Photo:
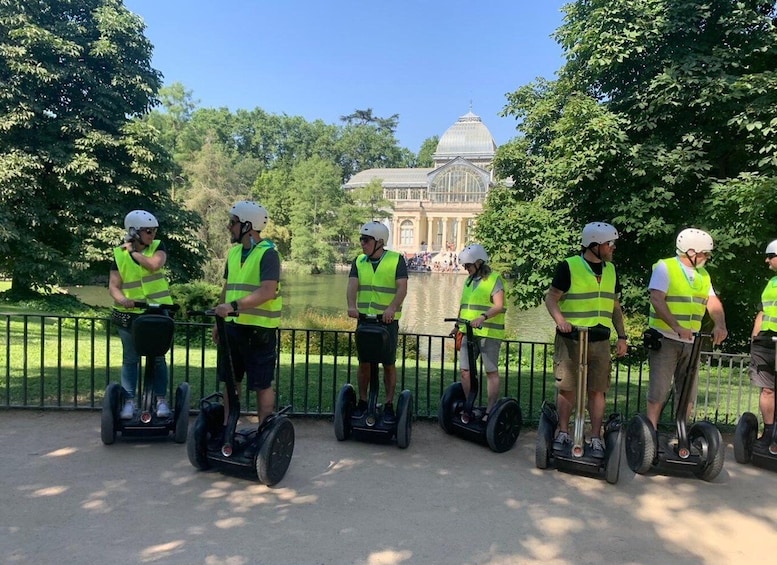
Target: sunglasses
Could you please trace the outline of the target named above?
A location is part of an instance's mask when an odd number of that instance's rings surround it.
[[[370,236],[360,236],[359,240],[361,243],[365,243],[376,240],[376,239]]]
[[[232,219],[231,218],[228,224],[228,225],[230,228],[237,224],[241,224],[240,220]]]
[[[766,259],[771,260],[777,257],[777,254],[773,253],[767,253],[766,255]]]
[[[476,266],[472,263],[464,263],[463,266],[466,269],[470,269],[468,268],[473,267]]]
[[[143,228],[139,230],[140,233],[144,233],[148,235],[152,235],[157,232],[157,228]]]

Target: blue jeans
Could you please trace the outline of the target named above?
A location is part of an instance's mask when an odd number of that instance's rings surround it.
[[[123,347],[123,360],[121,374],[121,384],[130,400],[135,397],[139,373],[139,365],[140,357],[136,351],[131,328],[125,328],[119,327],[117,328]],[[168,371],[165,356],[158,356],[153,359],[155,365],[154,370],[153,391],[156,396],[166,397],[168,381]]]

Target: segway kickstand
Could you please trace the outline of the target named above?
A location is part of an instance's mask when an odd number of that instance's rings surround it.
[[[578,334],[579,364],[579,372],[577,382],[576,405],[573,440],[572,455],[577,458],[584,456],[584,424],[585,420],[584,416],[585,396],[587,392],[588,360],[588,327],[575,327]]]

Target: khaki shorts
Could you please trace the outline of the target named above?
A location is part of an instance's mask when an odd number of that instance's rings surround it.
[[[554,372],[557,388],[563,391],[576,391],[579,366],[579,342],[556,334],[554,345]],[[608,340],[589,342],[588,349],[588,371],[587,390],[606,393],[610,387],[611,358],[610,345]]]
[[[664,337],[661,341],[662,347],[658,350],[649,350],[649,383],[647,399],[649,402],[663,404],[667,399],[674,379],[675,407],[679,401],[681,390],[687,374],[693,343],[686,343]],[[698,385],[698,371],[689,377],[693,379],[693,384],[690,396],[691,402],[695,403]]]

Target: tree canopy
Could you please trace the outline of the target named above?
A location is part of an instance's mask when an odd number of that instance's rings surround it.
[[[716,240],[716,255],[710,266],[714,285],[725,305],[732,345],[746,341],[764,281],[770,276],[763,265],[763,247],[777,236],[777,37],[774,2],[717,0],[647,0],[639,3],[622,0],[581,0],[567,4],[565,21],[555,35],[567,58],[555,81],[541,79],[510,93],[503,114],[517,118],[519,136],[498,150],[494,165],[500,176],[512,176],[516,187],[492,191],[475,233],[493,250],[494,258],[516,277],[514,299],[523,306],[537,304],[548,286],[555,262],[578,250],[580,230],[586,222],[611,221],[621,233],[615,261],[624,284],[624,304],[628,312],[647,312],[647,283],[653,261],[674,254],[674,240],[679,230],[690,226],[708,230]]]
[[[167,194],[172,163],[153,129],[134,119],[150,110],[160,85],[160,74],[150,66],[151,45],[143,34],[144,24],[117,0],[53,0],[33,2],[10,0],[0,3],[0,178],[0,271],[11,274],[13,290],[22,291],[70,280],[101,266],[106,273],[112,247],[120,242],[124,213],[141,207],[157,215],[170,242],[173,272],[178,275],[198,273],[198,243],[186,233],[196,217],[172,206]]]

